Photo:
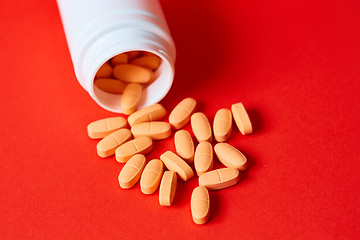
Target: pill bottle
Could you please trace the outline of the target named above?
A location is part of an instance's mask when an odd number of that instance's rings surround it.
[[[155,81],[149,85],[144,87],[142,99],[140,103],[139,108],[145,107],[158,102],[165,96],[171,87],[174,75],[175,49],[174,43],[172,39],[160,5],[159,0],[57,0],[57,2],[74,68],[76,76],[80,84],[101,107],[110,111],[120,113],[121,94],[113,94],[105,92],[97,88],[94,84],[94,78],[97,71],[100,67],[111,58],[121,53],[131,51],[145,51],[153,53],[162,59],[161,65],[155,72]]]

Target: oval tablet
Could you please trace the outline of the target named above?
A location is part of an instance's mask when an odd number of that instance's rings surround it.
[[[154,70],[155,70],[159,67],[161,63],[161,59],[158,56],[154,55],[147,55],[149,56],[144,56],[136,58],[130,61],[130,64],[132,64],[149,69]]]
[[[140,183],[141,191],[145,194],[151,194],[155,192],[159,185],[163,174],[163,162],[157,159],[153,159],[146,165],[141,176]]]
[[[175,129],[179,129],[186,125],[189,122],[191,114],[194,112],[196,105],[196,101],[192,98],[186,98],[180,102],[172,111],[169,116],[169,122]]]
[[[154,104],[139,110],[131,114],[128,118],[129,125],[132,126],[139,123],[145,122],[149,122],[153,121],[160,120],[165,117],[166,113],[166,109],[160,104]]]
[[[116,131],[103,138],[96,146],[98,155],[101,157],[107,157],[113,155],[115,152],[116,148],[132,138],[132,135],[129,129],[125,128]]]
[[[122,94],[127,84],[127,83],[124,82],[116,79],[110,78],[97,78],[99,79],[95,79],[94,84],[100,89],[106,92],[116,94]]]
[[[231,134],[232,126],[232,115],[231,111],[225,108],[218,110],[214,118],[213,127],[214,136],[216,141],[220,142],[224,142],[228,140]]]
[[[154,121],[152,122],[147,122],[136,124],[132,126],[131,131],[135,138],[143,136],[146,136],[151,138],[154,140],[159,140],[168,138],[171,134],[171,127],[169,123],[165,122],[158,121]]]
[[[96,139],[103,138],[113,132],[119,129],[127,127],[127,123],[125,118],[121,117],[111,117],[109,118],[101,119],[93,122],[89,124],[88,123],[87,129],[89,138]]]
[[[236,124],[239,130],[243,135],[252,133],[252,125],[250,121],[249,117],[242,103],[236,103],[231,106],[231,110]]]
[[[133,83],[129,83],[125,88],[121,99],[121,109],[123,113],[128,115],[136,111],[137,108],[140,102],[142,95],[142,88],[140,84]]]
[[[235,168],[239,170],[239,171],[243,171],[246,170],[247,166],[247,160],[246,158],[239,150],[232,146],[226,143],[219,143],[215,145],[214,149],[217,156],[220,162],[224,164],[225,166]]]
[[[172,171],[176,172],[183,181],[186,181],[191,178],[194,174],[190,166],[182,159],[177,155],[171,151],[167,151],[160,156],[160,158],[164,163],[167,168],[171,171]]]
[[[128,62],[128,55],[125,53],[121,53],[123,54],[119,54],[111,58],[111,62],[110,60],[112,66],[114,66],[120,64],[127,64]]]
[[[205,173],[199,177],[199,186],[203,186],[210,190],[217,190],[229,187],[238,183],[239,181],[239,172],[237,169],[233,168],[223,168],[215,170]]]
[[[134,139],[125,143],[120,146],[115,150],[116,160],[119,162],[123,163],[128,161],[133,155],[138,154],[143,154],[145,155],[151,151],[153,146],[152,143],[152,139],[148,137],[141,137]]]
[[[194,160],[194,144],[191,136],[189,132],[185,130],[180,130],[175,133],[174,138],[175,146],[177,154],[182,158],[189,164],[192,164]]]
[[[204,187],[199,186],[201,187],[196,187],[193,191],[191,198],[191,210],[193,221],[197,224],[204,224],[208,221],[210,213],[210,200],[208,190]]]
[[[191,116],[191,125],[193,132],[195,136],[199,143],[200,142],[206,141],[211,142],[212,140],[212,132],[211,127],[207,118],[203,113],[199,112],[195,113]]]
[[[119,64],[114,67],[113,72],[113,76],[118,79],[125,82],[132,83],[136,83],[145,84],[151,81],[154,77],[154,76],[153,72],[149,69],[141,67],[136,65],[128,64]]]
[[[113,70],[111,66],[108,62],[105,62],[98,70],[95,76],[97,78],[108,78],[112,77],[112,72]]]
[[[126,189],[133,187],[137,182],[139,180],[144,168],[146,164],[146,160],[144,155],[140,154],[136,154],[129,159],[123,167],[118,177],[118,180],[121,188]]]
[[[199,176],[211,170],[213,166],[213,149],[211,143],[207,142],[201,142],[197,145],[194,158],[194,164],[197,175]]]
[[[161,206],[171,206],[176,192],[177,180],[177,176],[175,172],[169,171],[165,171],[162,178],[159,191],[159,202]]]

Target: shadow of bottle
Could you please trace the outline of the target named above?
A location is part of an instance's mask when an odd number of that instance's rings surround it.
[[[165,0],[161,2],[170,30],[176,46],[177,52],[175,71],[175,78],[171,89],[165,100],[165,105],[173,106],[182,98],[191,96],[192,92],[201,88],[207,81],[212,81],[211,77],[222,70],[226,64],[226,58],[231,46],[228,44],[229,34],[224,26],[224,19],[217,18],[218,13],[215,5],[210,2],[205,3],[198,1],[191,1],[179,1],[178,4],[167,4]]]

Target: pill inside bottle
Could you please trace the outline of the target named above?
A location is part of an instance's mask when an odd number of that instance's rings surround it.
[[[168,74],[169,63],[159,54],[147,51],[130,51],[120,53],[107,60],[107,61],[100,66],[94,76],[93,88],[95,97],[100,105],[111,111],[121,112],[129,115],[133,112],[125,111],[120,108],[124,90],[128,84],[136,83],[142,86],[141,96],[136,96],[141,99],[133,111],[137,110],[159,101],[163,98],[172,84],[166,83],[169,78]],[[159,96],[159,89],[166,88],[163,96]]]

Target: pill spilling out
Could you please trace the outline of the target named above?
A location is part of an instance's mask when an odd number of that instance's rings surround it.
[[[238,183],[239,181],[239,172],[237,169],[233,168],[222,168],[220,169],[212,170],[212,171],[202,174],[199,178],[199,186],[203,186],[210,190],[217,190],[229,187]]]
[[[239,171],[243,171],[246,170],[247,166],[247,160],[245,156],[237,149],[229,144],[225,143],[219,143],[215,145],[214,149],[217,156],[220,162],[224,164],[225,166],[235,168],[239,170]]]
[[[171,206],[174,198],[175,196],[177,184],[177,176],[175,172],[171,171],[165,171],[163,175],[162,180],[160,185],[159,194],[159,201],[160,205],[165,206]]]
[[[197,145],[195,153],[194,162],[195,169],[198,176],[200,176],[206,172],[210,171],[212,169],[213,165],[213,149],[211,143],[204,141],[206,142],[201,142]]]
[[[223,109],[218,110],[216,114],[215,115],[213,125],[213,129],[215,140],[218,142],[225,142],[229,139],[232,129],[232,114],[230,110],[225,108],[221,108]]]
[[[194,174],[190,166],[182,159],[177,155],[171,151],[167,151],[160,156],[160,158],[168,169],[177,173],[182,180],[185,181],[189,180]]]
[[[177,154],[189,164],[191,164],[193,163],[194,155],[194,144],[191,136],[189,132],[185,130],[180,130],[176,132],[174,136],[174,141]]]
[[[197,224],[204,224],[208,221],[210,213],[210,199],[208,191],[205,187],[199,186],[194,189],[192,193],[191,200],[191,210],[193,221]]]
[[[152,139],[148,137],[140,137],[129,141],[121,145],[115,150],[116,160],[119,162],[123,163],[128,161],[133,155],[137,154],[141,154],[145,155],[149,153],[152,149],[153,145],[152,143]]]
[[[144,51],[131,51],[116,55],[103,64],[98,70],[95,75],[94,84],[97,88],[97,90],[112,94],[122,95],[120,101],[121,111],[125,114],[129,115],[136,111],[142,96],[142,88],[146,87],[155,81],[159,75],[159,73],[156,74],[157,69],[161,66],[162,62],[161,58],[153,53]],[[128,86],[135,83],[141,86]]]
[[[231,106],[231,110],[236,124],[239,130],[243,135],[252,133],[252,125],[250,121],[249,117],[242,103],[236,103]]]
[[[142,87],[140,84],[134,83],[130,83],[125,87],[121,100],[121,109],[123,113],[128,115],[136,111],[137,108],[140,102],[142,95]]]
[[[189,122],[191,115],[195,110],[196,105],[196,101],[192,98],[187,98],[183,100],[172,110],[172,111],[169,116],[169,122],[175,129],[179,129],[186,125]]]
[[[133,125],[131,129],[131,131],[135,138],[143,136],[146,136],[151,138],[154,140],[160,140],[168,138],[171,134],[171,127],[169,123],[160,121],[155,121],[151,122],[145,122]]]
[[[159,185],[162,178],[163,172],[163,162],[157,159],[153,159],[146,165],[141,176],[140,182],[141,190],[144,194],[151,194],[155,192]]]
[[[138,181],[139,180],[143,170],[145,168],[146,162],[145,156],[141,154],[136,154],[129,159],[123,167],[120,173],[118,178],[119,184],[121,188],[126,189],[133,187]]]
[[[96,146],[97,154],[101,157],[108,157],[114,154],[117,161],[124,164],[118,176],[118,181],[121,188],[126,189],[133,187],[140,180],[140,191],[145,194],[154,194],[159,187],[159,205],[164,206],[172,206],[176,194],[178,177],[184,181],[191,179],[195,175],[191,166],[193,163],[199,186],[193,190],[190,202],[192,219],[197,224],[204,224],[209,220],[210,210],[210,199],[208,190],[218,190],[230,187],[238,183],[240,179],[240,172],[245,171],[248,165],[247,158],[235,147],[225,142],[229,140],[232,129],[232,118],[243,135],[252,132],[251,122],[242,104],[238,103],[232,105],[231,110],[224,108],[218,110],[215,115],[212,128],[206,115],[200,111],[195,113],[196,101],[191,98],[184,99],[171,111],[168,122],[164,121],[167,111],[161,104],[156,104],[137,110],[137,106],[141,98],[141,91],[144,86],[137,83],[122,83],[126,86],[123,91],[121,104],[124,113],[131,114],[127,120],[122,117],[114,117],[97,120],[89,124],[87,128],[89,137],[93,139],[101,139]],[[153,148],[153,140],[162,140],[170,137],[172,133],[171,128],[179,129],[185,126],[190,120],[192,132],[184,129],[177,130],[174,136],[175,153],[171,151],[166,151],[157,159],[153,159],[147,163],[145,155],[151,152]],[[137,52],[131,52],[124,55],[115,57],[111,60],[111,64],[116,67],[122,65],[139,64],[148,56],[152,56],[151,53]],[[221,163],[227,167],[214,169],[214,153]],[[95,82],[108,80],[120,82],[120,80],[112,78],[96,78]],[[211,143],[213,134],[217,142],[213,147]],[[194,136],[198,141],[193,141]]]
[[[160,120],[164,118],[167,112],[165,108],[160,104],[155,104],[150,106],[149,106],[139,110],[131,114],[127,119],[130,126],[144,122],[148,122]]]
[[[132,135],[130,131],[126,128],[122,128],[108,135],[101,140],[97,145],[97,152],[100,157],[107,157],[113,155],[115,152],[116,148],[132,138]]]
[[[193,132],[195,136],[199,143],[200,142],[206,141],[211,142],[212,140],[212,132],[211,127],[207,118],[204,113],[198,112],[196,113],[194,113],[191,117],[191,125]]]
[[[91,123],[87,125],[88,136],[93,139],[97,139],[106,137],[106,136],[115,131],[119,129],[124,128],[127,126],[127,122],[125,118],[121,117],[110,117],[112,118],[107,118],[98,120]]]

